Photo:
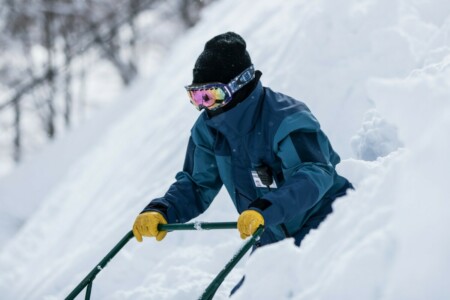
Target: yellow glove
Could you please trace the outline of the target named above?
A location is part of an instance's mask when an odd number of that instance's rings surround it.
[[[152,212],[145,212],[137,216],[133,226],[132,230],[135,237],[138,242],[142,242],[142,236],[152,237],[156,237],[156,240],[159,241],[163,240],[167,233],[167,231],[158,231],[158,224],[167,224],[167,222],[163,215],[158,212],[150,211]]]
[[[244,210],[246,211],[242,212],[238,219],[237,226],[238,229],[240,233],[241,238],[244,239],[254,234],[259,227],[259,226],[264,225],[264,219],[262,215],[258,212],[254,210]]]

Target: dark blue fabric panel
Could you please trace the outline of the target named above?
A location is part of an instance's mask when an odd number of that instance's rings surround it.
[[[184,162],[183,171],[188,172],[186,173],[192,174],[194,167],[194,160],[195,144],[193,141],[192,137],[190,137],[189,140]]]
[[[320,147],[317,134],[316,132],[309,132],[295,131],[290,133],[290,137],[293,144],[301,161],[301,162],[305,162],[320,163],[327,164],[328,162],[323,153]]]

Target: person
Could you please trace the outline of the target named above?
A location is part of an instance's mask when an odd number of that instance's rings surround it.
[[[204,212],[209,206],[224,184],[239,214],[237,223],[240,236],[244,239],[252,235],[263,224],[265,228],[257,246],[267,245],[292,236],[297,247],[309,231],[316,228],[332,211],[332,204],[335,199],[346,194],[347,189],[351,188],[350,182],[336,172],[335,167],[340,162],[340,158],[321,129],[319,123],[305,104],[290,97],[263,86],[260,80],[262,73],[255,70],[243,38],[236,33],[229,32],[216,36],[207,42],[194,67],[192,84],[185,87],[191,102],[201,113],[191,131],[183,168],[164,196],[151,201],[137,217],[133,226],[134,237],[141,242],[143,237],[155,237],[158,242],[165,238],[167,232],[158,230],[158,224],[187,222]]]

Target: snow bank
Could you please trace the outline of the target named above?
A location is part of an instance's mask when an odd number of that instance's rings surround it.
[[[450,241],[447,231],[449,224],[448,213],[450,206],[446,192],[450,162],[446,157],[450,148],[450,141],[446,138],[450,125],[450,66],[445,61],[439,64],[440,72],[434,73],[427,67],[417,71],[408,78],[372,82],[370,90],[378,107],[385,107],[398,126],[408,148],[371,163],[348,160],[341,165],[343,173],[355,175],[357,190],[335,205],[335,212],[319,230],[308,237],[300,250],[288,241],[262,249],[254,254],[246,267],[247,283],[235,299],[448,299],[450,292],[448,281],[450,274]]]
[[[450,13],[445,23],[423,42],[428,41],[430,45],[442,42],[446,48],[438,48],[441,61],[436,61],[436,49],[431,49],[423,58],[424,66],[413,70],[405,77],[372,79],[367,82],[367,94],[374,102],[376,109],[368,112],[362,128],[352,140],[358,155],[364,159],[371,160],[393,151],[404,143],[405,149],[373,162],[347,160],[341,166],[342,172],[352,178],[357,190],[334,205],[335,212],[318,231],[309,236],[300,250],[287,241],[262,249],[254,254],[246,267],[247,283],[234,298],[239,299],[448,299],[450,295],[448,280],[450,273],[450,239],[448,235],[450,203],[447,194],[447,184],[450,166],[448,155],[450,148],[449,132],[450,126],[450,45],[448,38]],[[409,28],[422,28],[430,25],[414,16],[417,24]],[[414,18],[404,14],[401,19]],[[397,128],[401,141],[396,137]],[[436,5],[436,13],[442,13]],[[409,48],[414,49],[412,42]]]
[[[135,96],[138,104],[120,116],[65,173],[59,173],[59,184],[35,199],[38,203],[27,222],[0,251],[0,295],[2,299],[62,299],[130,228],[135,216],[150,199],[163,193],[182,164],[190,127],[198,115],[186,99],[182,86],[191,81],[191,69],[206,40],[216,34],[231,30],[245,36],[254,64],[263,72],[262,83],[307,102],[337,149],[346,160],[338,167],[358,188],[335,204],[335,213],[305,240],[300,250],[288,240],[259,250],[245,263],[239,265],[219,290],[215,299],[226,299],[230,289],[243,274],[247,274],[246,283],[233,299],[447,299],[450,293],[444,281],[449,275],[449,240],[444,231],[449,225],[444,187],[449,165],[448,152],[449,105],[450,5],[447,1],[398,0],[362,1],[351,0],[329,1],[286,1],[281,5],[274,1],[227,0],[215,3],[205,10],[202,21],[174,46],[155,80],[142,81]],[[93,299],[196,299],[242,243],[235,231],[169,233],[161,244],[147,239],[142,245],[131,241],[94,282]],[[208,212],[200,216],[201,220],[230,221],[238,218],[223,190]],[[10,183],[11,189],[21,189],[33,180],[33,174],[22,174]],[[27,201],[33,194],[29,191],[19,201]],[[68,140],[67,145],[77,148],[77,144]],[[57,166],[59,157],[51,157]],[[56,172],[52,166],[46,172]]]

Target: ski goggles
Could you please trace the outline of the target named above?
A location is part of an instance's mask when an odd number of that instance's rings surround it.
[[[190,101],[199,111],[205,108],[212,111],[216,110],[224,106],[231,101],[233,94],[251,81],[255,76],[255,71],[253,65],[251,65],[227,84],[219,83],[219,82],[200,84],[196,84],[185,86],[185,88],[188,93]]]

